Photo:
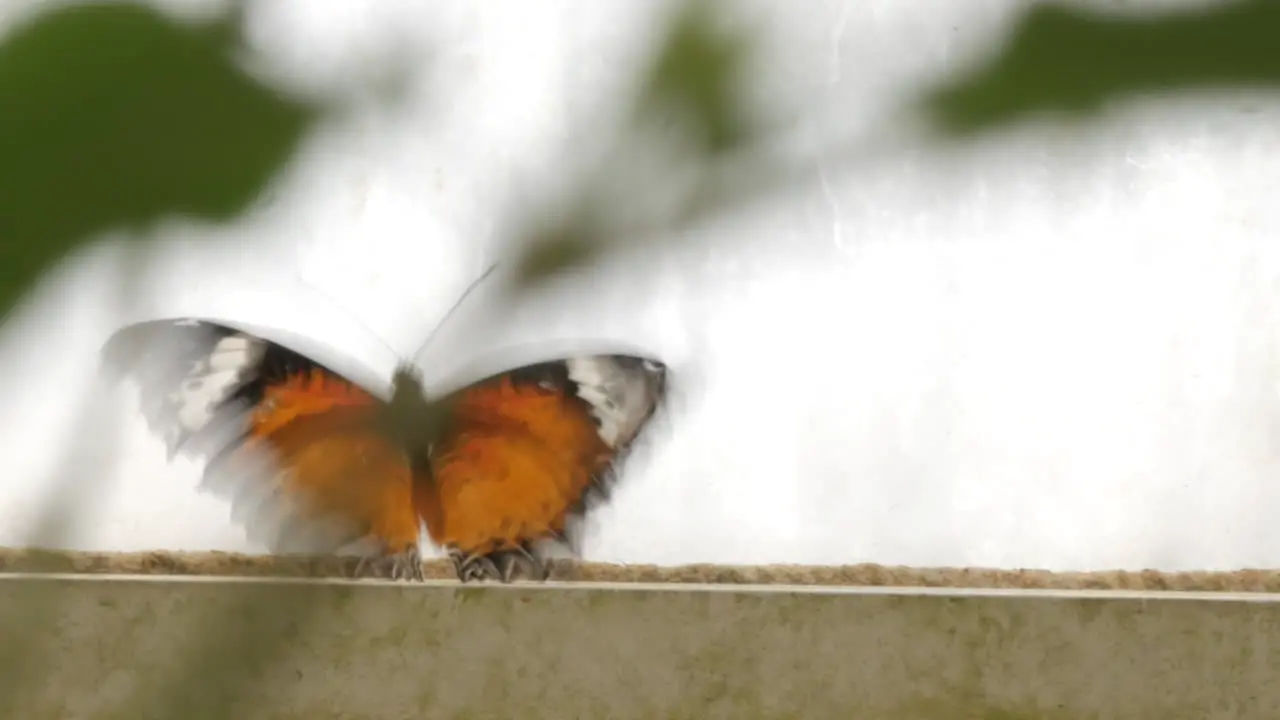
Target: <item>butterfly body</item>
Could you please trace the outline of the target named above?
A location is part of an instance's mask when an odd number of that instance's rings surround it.
[[[368,381],[360,383],[279,343],[219,322],[187,319],[143,322],[120,329],[104,347],[104,366],[119,376],[137,377],[142,393],[142,410],[150,428],[164,439],[171,457],[180,452],[207,458],[201,486],[232,502],[232,517],[272,552],[332,553],[363,546],[362,571],[412,577],[420,573],[417,549],[423,525],[432,543],[450,553],[461,579],[511,580],[517,569],[536,579],[546,576],[536,546],[543,541],[571,541],[571,524],[605,493],[617,465],[654,412],[664,392],[666,368],[658,361],[634,355],[596,354],[538,362],[495,374],[435,398],[425,398],[417,375],[402,367],[389,394]]]

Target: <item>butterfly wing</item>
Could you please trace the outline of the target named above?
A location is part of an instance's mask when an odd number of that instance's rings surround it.
[[[330,553],[373,540],[383,553],[394,553],[417,547],[420,523],[412,500],[413,476],[402,449],[377,430],[376,417],[385,402],[338,373],[273,341],[214,322],[185,319],[152,321],[126,326],[110,338],[103,350],[104,369],[112,375],[138,379],[143,414],[151,430],[163,438],[171,458],[178,453],[207,458],[201,487],[231,502],[233,518],[244,526],[250,538],[274,552]]]
[[[540,541],[566,539],[572,519],[585,513],[592,501],[603,497],[615,467],[654,412],[663,394],[666,369],[660,362],[632,356],[600,355],[536,364],[486,379],[463,389],[447,400],[450,416],[430,455],[435,494],[427,523],[432,540],[453,555],[465,580],[471,563],[481,563],[492,572],[507,573],[486,559],[518,551],[531,559],[534,545]]]

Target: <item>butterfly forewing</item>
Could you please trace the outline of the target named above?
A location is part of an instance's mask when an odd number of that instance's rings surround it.
[[[165,440],[170,455],[184,453],[207,460],[200,487],[232,503],[232,519],[244,526],[250,539],[275,552],[333,552],[372,537],[382,547],[388,543],[417,544],[418,526],[409,498],[408,464],[401,449],[380,433],[374,421],[383,402],[334,372],[276,343],[216,323],[186,320],[160,320],[128,326],[113,336],[104,349],[104,365],[110,373],[137,379],[149,428]]]

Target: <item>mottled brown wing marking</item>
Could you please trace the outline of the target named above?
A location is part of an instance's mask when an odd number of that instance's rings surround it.
[[[514,380],[510,373],[461,391],[451,402],[451,421],[432,452],[432,467],[438,495],[440,522],[427,524],[436,545],[455,548],[469,554],[516,548],[527,542],[562,535],[569,512],[576,507],[593,482],[594,472],[608,462],[611,452],[598,433],[588,407],[578,398],[567,394],[563,385]]]
[[[252,451],[264,444],[275,461],[279,488],[293,509],[278,533],[314,533],[324,528],[337,547],[370,535],[390,552],[399,552],[417,545],[420,527],[413,501],[413,477],[403,450],[378,431],[376,421],[382,402],[346,380],[320,369],[288,376],[283,382],[265,387],[261,402],[254,410],[244,451]]]

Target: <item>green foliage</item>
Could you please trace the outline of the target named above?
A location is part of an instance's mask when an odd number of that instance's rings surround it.
[[[659,126],[680,134],[682,147],[693,154],[694,163],[712,177],[716,168],[750,147],[759,138],[744,109],[740,92],[745,80],[753,44],[745,33],[727,30],[720,26],[722,15],[714,0],[688,0],[675,11],[631,102],[630,138]],[[649,218],[649,228],[623,228],[603,217],[605,204],[596,196],[601,187],[615,187],[617,179],[627,177],[631,170],[616,160],[625,154],[619,146],[603,165],[596,168],[565,210],[528,234],[516,264],[515,289],[528,288],[562,271],[591,263],[598,255],[635,239],[634,235],[647,235],[646,241],[655,241],[654,233],[644,233],[646,229],[677,224],[683,215],[703,200],[704,186],[697,186],[676,206],[675,217]]]
[[[746,62],[750,56],[748,39],[740,34],[727,32],[718,27],[719,14],[711,0],[696,0],[685,5],[676,13],[641,91],[638,109],[640,115],[651,117],[674,113],[691,126],[688,131],[699,151],[710,157],[735,151],[750,140],[751,130],[744,120],[741,100],[737,97]]]
[[[243,210],[291,154],[316,111],[306,103],[273,92],[238,69],[232,59],[236,36],[226,21],[199,26],[181,25],[140,4],[95,4],[46,12],[13,31],[0,45],[0,267],[0,317],[4,314],[42,272],[96,233],[113,228],[134,228],[172,213],[223,221]]]
[[[533,237],[526,245],[517,267],[518,273],[516,280],[518,285],[527,287],[565,270],[590,263],[597,253],[604,249],[603,242],[596,238],[588,221],[581,219],[572,219],[568,222],[557,223]]]
[[[1126,16],[1047,3],[1035,4],[1017,25],[1002,51],[987,63],[928,93],[923,105],[942,130],[961,137],[996,128],[1035,113],[1055,111],[1082,117],[1114,101],[1141,94],[1215,87],[1275,88],[1280,81],[1280,54],[1275,47],[1280,27],[1280,4],[1272,0],[1249,0],[1209,5],[1201,9],[1161,15]]]
[[[137,228],[174,213],[216,221],[231,219],[249,205],[292,153],[319,109],[304,101],[286,98],[247,75],[232,60],[237,37],[230,19],[198,26],[182,25],[140,5],[122,3],[67,7],[38,15],[0,40],[0,235],[0,317],[4,317],[45,270],[103,230]],[[0,623],[1,716],[19,716],[22,703],[40,683],[41,667],[56,661],[56,650],[43,640],[65,610],[62,596],[46,585],[22,589]],[[36,523],[38,539],[63,536],[78,513],[74,469],[82,465],[68,457],[65,470],[51,478],[52,502]],[[208,717],[226,717],[246,673],[223,673],[195,681],[220,689],[203,704]],[[171,699],[185,700],[182,689],[224,651],[215,643],[192,654],[180,685],[156,690]],[[76,442],[90,445],[111,435],[90,424]],[[32,571],[57,570],[38,563]]]

